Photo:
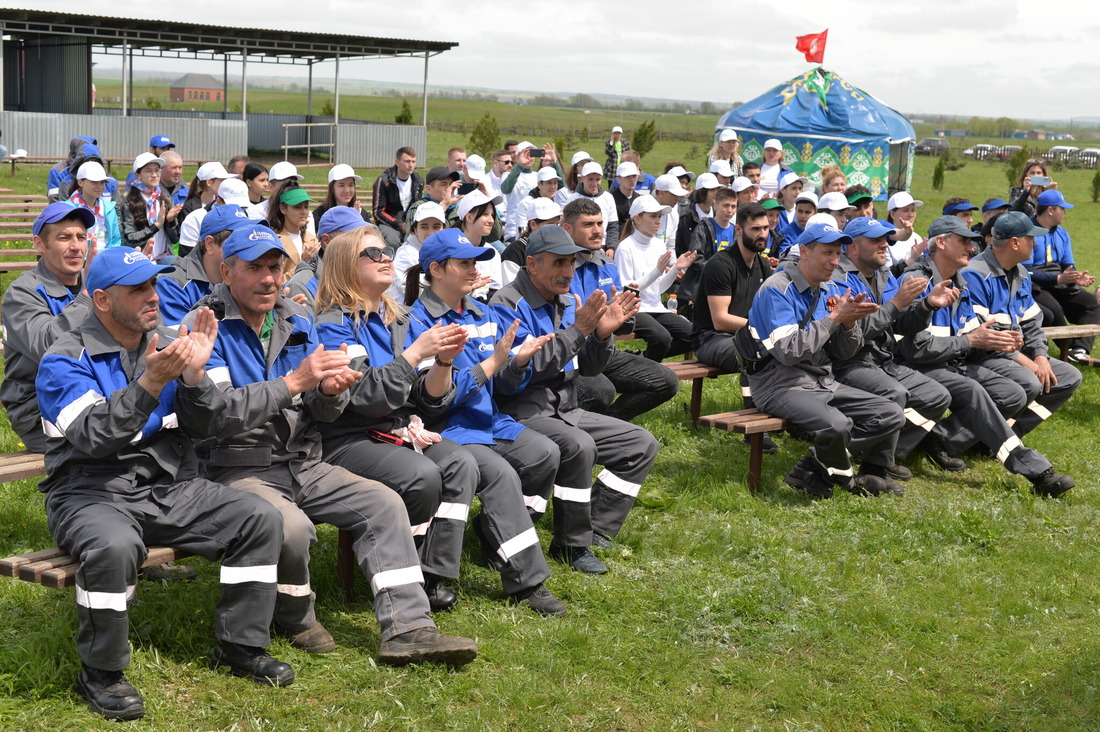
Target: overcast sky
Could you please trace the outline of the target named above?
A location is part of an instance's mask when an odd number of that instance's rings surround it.
[[[431,60],[429,83],[550,92],[583,92],[715,101],[746,101],[811,67],[794,48],[795,36],[830,29],[824,67],[906,113],[1049,118],[1100,117],[1099,76],[1100,2],[987,0],[922,0],[918,2],[790,0],[674,3],[667,0],[633,0],[629,3],[480,0],[473,2],[326,0],[260,0],[254,3],[213,0],[74,2],[67,0],[15,1],[4,5],[148,19],[175,7],[187,21],[223,26],[261,27],[459,42],[459,47]],[[418,83],[423,75],[422,61],[400,60],[341,63],[342,77]],[[222,65],[137,59],[152,70],[181,69],[219,73]],[[294,75],[293,66],[250,65],[250,74]],[[333,63],[315,66],[315,79],[331,78]],[[115,57],[98,61],[116,65]]]

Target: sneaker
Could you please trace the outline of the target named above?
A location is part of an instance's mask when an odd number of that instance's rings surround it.
[[[1086,363],[1089,359],[1089,354],[1084,348],[1073,348],[1068,351],[1067,356],[1067,360],[1074,363]]]
[[[151,581],[177,582],[186,581],[194,581],[197,577],[197,569],[186,565],[177,565],[173,562],[168,562],[163,564],[151,566],[142,570],[142,574],[146,580]]]
[[[425,592],[429,600],[430,611],[434,613],[447,611],[453,608],[458,602],[458,598],[455,592],[445,584],[437,576],[425,574]]]
[[[243,645],[220,640],[211,657],[214,666],[227,666],[232,674],[246,678],[260,684],[282,687],[289,686],[295,679],[294,671],[289,665],[270,657],[263,648]]]
[[[765,454],[775,454],[779,452],[779,447],[775,441],[772,438],[769,433],[763,433],[762,438],[762,452]],[[746,434],[743,438],[743,442],[746,446],[751,444],[751,436]]]
[[[548,590],[541,582],[533,588],[515,593],[510,596],[516,604],[526,604],[537,613],[543,616],[551,616],[560,617],[566,615],[566,606]]]
[[[125,677],[122,671],[107,671],[82,665],[75,684],[75,692],[88,702],[93,711],[107,719],[132,720],[142,718],[145,711],[142,697]]]
[[[894,480],[901,481],[910,481],[912,477],[912,471],[906,467],[895,464],[886,466],[887,477]]]
[[[815,498],[828,499],[833,497],[832,483],[822,476],[815,460],[812,456],[808,455],[800,459],[785,477],[784,482],[796,489],[802,491]]]
[[[1032,480],[1033,490],[1036,494],[1043,496],[1052,498],[1057,497],[1067,492],[1075,486],[1075,481],[1068,476],[1059,474],[1053,468],[1049,468]]]
[[[574,570],[589,574],[600,575],[607,573],[608,569],[591,551],[588,547],[564,547],[559,545],[551,544],[549,555],[554,559],[568,563]]]
[[[925,439],[921,444],[923,450],[932,462],[942,469],[953,472],[959,472],[966,469],[966,463],[962,460],[948,454],[940,439],[936,437],[930,436]]]
[[[478,649],[475,641],[462,637],[445,635],[433,626],[412,630],[382,641],[379,648],[378,660],[389,665],[401,666],[415,663],[432,662],[456,666],[466,665],[477,657]]]
[[[296,633],[283,630],[276,625],[276,633],[285,637],[292,646],[307,653],[316,654],[330,653],[336,649],[335,641],[327,629],[319,621],[309,628]]]

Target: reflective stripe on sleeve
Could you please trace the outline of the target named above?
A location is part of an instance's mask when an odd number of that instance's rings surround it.
[[[63,433],[68,429],[75,420],[85,409],[98,404],[107,402],[105,397],[97,392],[90,390],[71,402],[60,411],[55,424],[58,429]]]
[[[376,594],[382,590],[403,585],[420,583],[424,582],[423,574],[420,565],[406,567],[378,572],[371,579],[372,591]]]
[[[779,327],[773,330],[766,339],[763,340],[763,345],[766,350],[771,350],[777,341],[798,331],[798,326],[791,324],[787,324]]]
[[[468,518],[469,506],[465,504],[445,502],[441,502],[435,514],[435,518],[452,520],[462,522],[466,522]]]
[[[528,548],[538,544],[538,537],[535,528],[531,527],[518,535],[504,542],[498,547],[497,552],[504,562],[508,562],[513,557]]]
[[[628,481],[612,473],[609,470],[605,469],[598,474],[597,478],[608,487],[619,492],[632,497],[637,497],[641,484]]]
[[[108,592],[88,591],[77,585],[76,590],[76,601],[79,606],[94,610],[112,610],[120,612],[125,612],[129,600],[134,596],[135,586],[128,586],[124,592]]]
[[[1015,435],[1012,435],[1001,445],[996,454],[997,459],[1003,464],[1006,462],[1013,450],[1022,445],[1020,438]]]
[[[412,536],[425,536],[431,524],[431,520],[428,521],[420,524],[411,526],[411,532]]]
[[[538,513],[545,513],[547,508],[548,503],[547,499],[536,495],[524,495],[524,502],[526,507]]]
[[[591,488],[572,488],[554,485],[553,492],[554,497],[560,500],[579,503],[591,503]]]
[[[231,377],[228,367],[217,367],[212,369],[207,369],[207,374],[213,383],[218,384],[222,384],[231,383]]]
[[[238,584],[252,582],[275,584],[277,579],[276,565],[262,565],[242,567],[227,566],[223,564],[220,570],[220,584]]]
[[[347,344],[347,356],[352,359],[368,355],[364,346],[357,344]]]
[[[294,597],[305,597],[311,595],[311,587],[308,583],[303,585],[279,584],[276,585],[277,593]]]

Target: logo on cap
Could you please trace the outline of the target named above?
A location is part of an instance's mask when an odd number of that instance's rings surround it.
[[[462,244],[466,244],[468,245],[472,243],[464,236],[460,235],[457,239],[457,243]]]
[[[248,239],[252,241],[269,240],[273,239],[272,235],[266,231],[259,229],[255,229],[248,234]]]
[[[235,212],[234,211],[234,216],[238,218],[248,218],[247,214],[244,213],[243,210],[239,210]]]
[[[148,257],[141,252],[136,250],[128,253],[123,257],[123,262],[128,265],[131,265],[141,261],[149,261]]]

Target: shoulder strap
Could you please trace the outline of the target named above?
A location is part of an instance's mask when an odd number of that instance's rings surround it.
[[[805,327],[813,317],[816,307],[816,305],[819,301],[822,290],[823,289],[820,287],[816,288],[809,307],[799,325],[799,330]]]

